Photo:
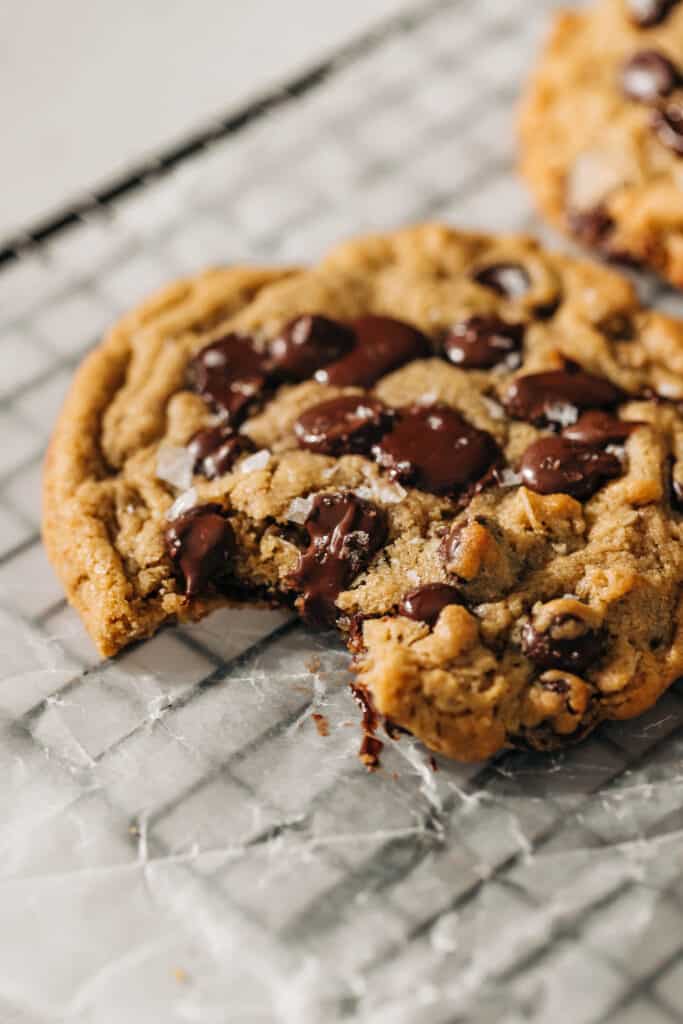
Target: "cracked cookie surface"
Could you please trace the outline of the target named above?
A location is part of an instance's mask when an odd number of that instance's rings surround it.
[[[584,11],[560,11],[523,101],[521,117],[521,168],[543,213],[559,228],[604,256],[650,268],[683,288],[683,4],[676,0],[600,0]]]
[[[528,238],[480,236],[428,225],[342,244],[312,271],[218,270],[172,286],[124,319],[81,367],[55,431],[45,470],[44,531],[48,552],[100,651],[107,656],[169,621],[194,619],[225,603],[262,600],[294,606],[313,625],[337,625],[354,651],[358,685],[379,714],[447,755],[475,761],[509,745],[549,749],[577,740],[604,719],[630,717],[650,706],[683,671],[683,463],[683,324],[640,306],[630,283],[610,270],[543,250]]]

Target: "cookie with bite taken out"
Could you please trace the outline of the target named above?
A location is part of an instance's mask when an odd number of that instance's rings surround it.
[[[578,740],[603,720],[625,718],[645,710],[683,671],[683,324],[640,305],[630,284],[610,270],[544,250],[526,237],[490,237],[428,225],[342,244],[313,270],[216,269],[170,286],[124,318],[81,366],[56,427],[45,466],[44,535],[49,555],[101,653],[109,656],[168,622],[198,619],[220,605],[265,601],[295,608],[312,627],[338,628],[353,652],[357,691],[373,714],[414,734],[436,751],[465,760],[482,759],[505,747],[555,748]],[[367,761],[376,759],[377,742],[365,746]]]

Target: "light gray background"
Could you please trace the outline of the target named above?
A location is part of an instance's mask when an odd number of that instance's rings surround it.
[[[197,0],[1,0],[0,5],[0,118],[5,130],[0,175],[0,239],[53,213],[85,190],[95,188],[134,164],[243,104],[247,99],[324,57],[359,32],[401,6],[394,0]]]

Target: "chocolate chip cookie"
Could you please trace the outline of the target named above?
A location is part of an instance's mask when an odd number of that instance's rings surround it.
[[[560,13],[523,102],[521,121],[521,167],[544,214],[557,226],[607,258],[651,268],[679,287],[683,286],[683,4],[676,0],[602,0],[585,11]]]
[[[168,621],[194,619],[230,602],[267,601],[294,607],[312,627],[338,627],[354,653],[357,692],[367,720],[411,731],[434,749],[461,759],[481,759],[508,745],[548,749],[580,739],[602,720],[630,717],[647,708],[683,671],[683,324],[639,305],[630,283],[610,270],[545,251],[528,238],[473,235],[430,225],[343,244],[314,270],[215,270],[172,286],[125,318],[81,367],[54,434],[45,470],[44,533],[49,554],[102,654],[109,655]],[[366,760],[375,759],[379,741],[367,739]]]

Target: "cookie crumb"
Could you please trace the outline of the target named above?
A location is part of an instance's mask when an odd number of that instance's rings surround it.
[[[329,723],[326,717],[320,713],[313,713],[311,716],[315,724],[318,734],[322,737],[327,737],[329,734]]]

